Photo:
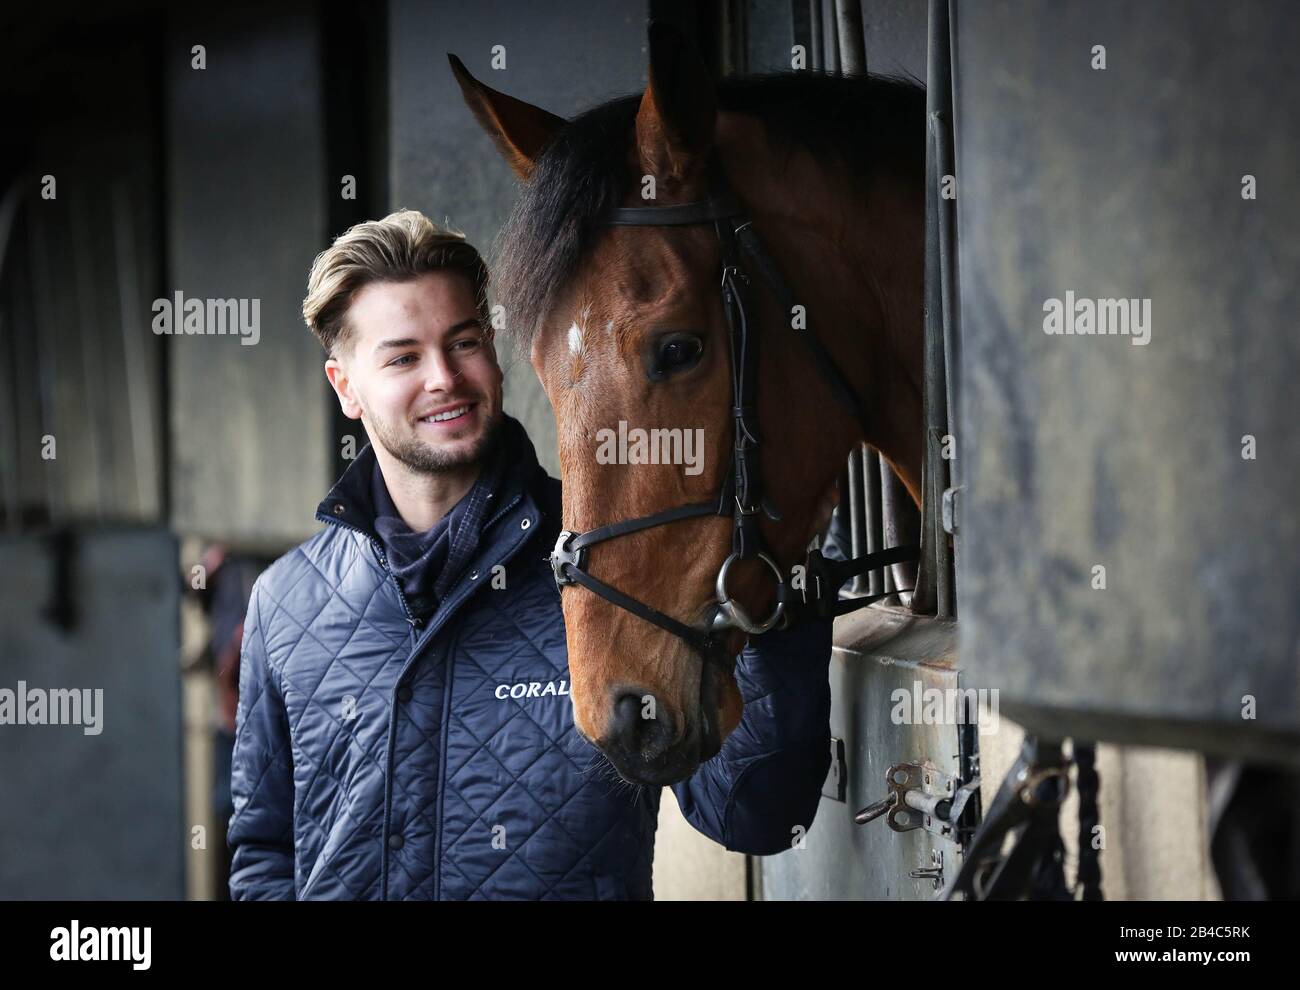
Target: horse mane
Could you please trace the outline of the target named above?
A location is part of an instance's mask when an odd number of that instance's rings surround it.
[[[526,354],[540,328],[541,317],[578,268],[579,262],[594,240],[606,212],[619,205],[633,179],[628,173],[626,158],[641,94],[611,100],[570,120],[551,137],[497,239],[494,266],[512,337]],[[806,72],[723,79],[717,86],[718,109],[753,114],[765,122],[773,138],[804,146],[817,155],[838,156],[865,177],[877,168],[921,175],[925,151],[925,93],[915,81],[882,76],[839,78]]]

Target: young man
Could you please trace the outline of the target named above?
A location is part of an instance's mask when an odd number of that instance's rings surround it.
[[[237,735],[232,770],[232,899],[615,899],[652,897],[651,868],[661,788],[638,788],[619,781],[572,725],[563,616],[547,555],[561,529],[559,482],[546,475],[522,426],[502,411],[502,378],[486,308],[487,272],[477,252],[461,236],[440,230],[418,212],[405,211],[352,228],[315,260],[303,309],[306,322],[329,354],[324,370],[347,417],[361,420],[371,440],[318,507],[323,530],[269,567],[253,588],[244,628]],[[742,654],[736,672],[746,704],[742,722],[718,755],[673,789],[688,820],[701,832],[735,850],[767,855],[789,849],[813,820],[829,761],[829,622],[785,634],[769,633]]]

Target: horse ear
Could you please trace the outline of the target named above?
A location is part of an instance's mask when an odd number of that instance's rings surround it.
[[[716,97],[714,85],[700,56],[684,35],[668,24],[655,22],[649,27],[649,82],[637,113],[636,134],[641,161],[659,180],[680,181],[701,163],[712,142],[716,113]]]
[[[556,129],[565,123],[564,119],[537,107],[490,88],[474,78],[455,54],[447,53],[451,68],[469,108],[521,180],[528,181],[532,176],[537,158]]]

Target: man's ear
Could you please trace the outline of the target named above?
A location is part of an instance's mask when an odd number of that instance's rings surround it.
[[[521,180],[528,181],[532,176],[537,158],[556,129],[565,123],[563,119],[542,109],[492,89],[475,79],[455,55],[447,53],[451,68],[469,108]]]
[[[351,419],[356,420],[361,418],[363,410],[356,396],[352,381],[345,366],[335,358],[331,357],[325,362],[325,370],[327,379],[337,395],[342,410],[345,416]]]

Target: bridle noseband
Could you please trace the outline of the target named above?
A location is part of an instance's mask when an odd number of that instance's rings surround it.
[[[916,547],[896,547],[845,562],[825,558],[817,549],[809,553],[803,589],[794,589],[765,546],[757,524],[760,510],[776,522],[781,515],[762,494],[756,407],[758,335],[750,329],[749,277],[741,263],[742,254],[750,259],[788,313],[793,311],[793,296],[754,232],[750,220],[738,201],[725,190],[705,199],[678,205],[616,208],[606,218],[607,225],[648,226],[713,224],[722,250],[721,294],[729,330],[735,439],[730,472],[717,499],[685,505],[580,533],[562,531],[549,558],[558,587],[577,583],[601,597],[686,641],[708,661],[730,670],[721,634],[733,627],[755,636],[815,614],[826,617],[845,613],[885,597],[881,595],[838,602],[838,588],[851,577],[917,557]],[[683,623],[597,579],[585,569],[587,547],[648,528],[706,515],[733,517],[732,550],[717,574],[714,612],[704,629]],[[760,622],[752,619],[727,591],[727,578],[735,562],[750,558],[764,562],[776,578],[776,603],[770,615]],[[867,420],[861,401],[824,347],[808,328],[798,332],[808,344],[815,366],[865,432]]]

